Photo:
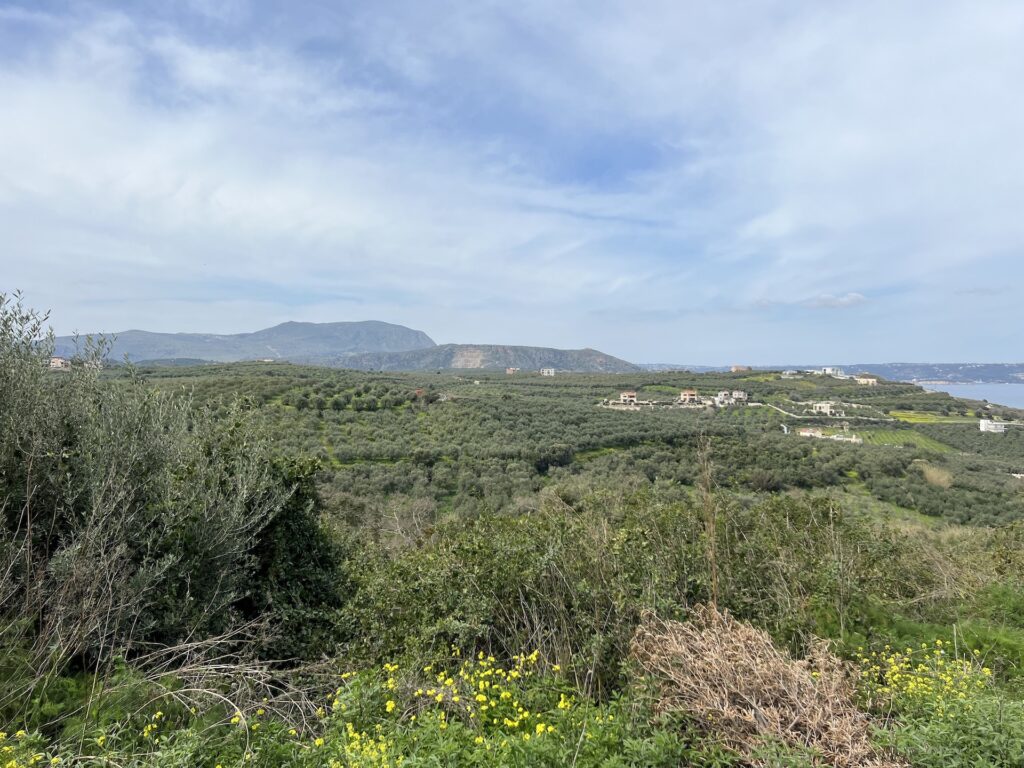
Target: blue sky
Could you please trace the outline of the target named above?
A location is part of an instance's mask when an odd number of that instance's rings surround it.
[[[0,290],[22,289],[31,305],[50,309],[58,333],[126,330],[241,332],[289,320],[388,320],[424,330],[438,341],[593,347],[636,361],[701,364],[909,360],[1020,361],[1024,307],[1024,4],[1017,2],[593,2],[212,2],[26,2],[0,3]]]

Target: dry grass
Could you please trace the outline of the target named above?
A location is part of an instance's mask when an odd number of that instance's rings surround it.
[[[768,634],[707,606],[696,607],[688,623],[663,621],[648,613],[633,638],[632,655],[658,683],[658,710],[683,714],[742,756],[753,766],[767,765],[755,755],[770,740],[819,754],[818,765],[840,768],[894,767],[904,765],[891,759],[870,743],[870,719],[855,706],[853,684],[845,665],[821,643],[806,660],[796,660],[776,648]]]
[[[929,484],[945,489],[951,488],[953,484],[953,475],[949,471],[933,465],[925,463],[921,463],[920,467],[924,478]]]

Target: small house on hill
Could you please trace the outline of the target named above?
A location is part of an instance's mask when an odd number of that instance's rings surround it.
[[[684,404],[699,404],[701,401],[696,389],[686,389],[681,391],[678,400],[679,403]]]

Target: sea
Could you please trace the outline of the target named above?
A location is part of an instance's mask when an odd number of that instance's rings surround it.
[[[929,383],[922,386],[931,391],[943,391],[957,397],[975,400],[985,400],[991,403],[1018,408],[1024,408],[1024,383],[937,384]]]

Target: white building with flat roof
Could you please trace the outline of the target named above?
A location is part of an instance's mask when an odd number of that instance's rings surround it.
[[[981,432],[992,433],[1005,433],[1006,429],[1006,424],[1002,422],[998,422],[990,419],[981,419],[979,422],[979,427]]]

